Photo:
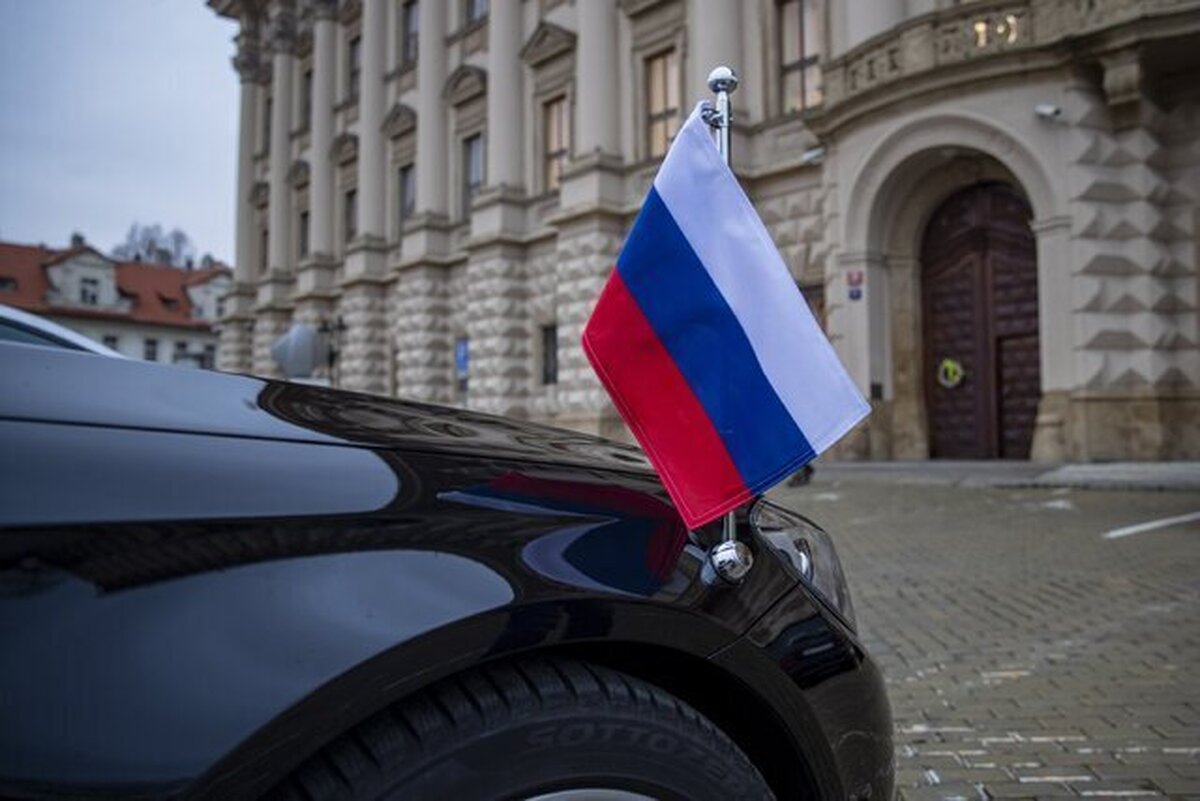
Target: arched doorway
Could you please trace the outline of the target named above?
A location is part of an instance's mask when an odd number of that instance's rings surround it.
[[[1038,318],[1038,283],[1035,240],[1029,224],[1032,214],[1027,200],[1010,186],[1000,183],[981,183],[956,192],[939,206],[926,227],[921,249],[921,284],[925,374],[924,382],[931,457],[938,458],[1029,458],[1041,388]]]

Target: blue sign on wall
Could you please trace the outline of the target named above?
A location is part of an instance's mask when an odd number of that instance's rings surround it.
[[[457,378],[464,378],[468,376],[469,353],[469,339],[466,337],[458,337],[455,343],[455,369]]]

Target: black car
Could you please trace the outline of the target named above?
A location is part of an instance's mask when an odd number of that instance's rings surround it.
[[[794,512],[760,501],[738,520],[738,534],[756,558],[746,578],[732,585],[706,570],[706,552],[721,536],[719,524],[689,533],[639,450],[585,435],[457,410],[315,387],[12,344],[0,346],[0,796],[17,798],[526,799],[890,799],[893,781],[890,713],[879,671],[861,645],[836,556],[826,534]]]

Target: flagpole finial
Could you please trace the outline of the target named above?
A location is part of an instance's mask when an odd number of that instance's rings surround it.
[[[707,80],[708,86],[712,92],[717,93],[725,92],[728,93],[735,91],[738,86],[738,78],[736,73],[732,68],[722,65],[713,69],[710,73]]]

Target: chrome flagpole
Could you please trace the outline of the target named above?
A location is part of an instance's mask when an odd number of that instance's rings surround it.
[[[724,516],[722,541],[709,550],[706,574],[729,583],[739,583],[753,566],[753,557],[748,545],[737,540],[736,511],[730,511]],[[726,165],[730,165],[731,117],[730,94],[738,87],[738,79],[734,70],[727,66],[718,66],[709,73],[707,84],[716,97],[715,104],[708,107],[703,111],[703,119],[708,125],[716,130],[718,150]]]

